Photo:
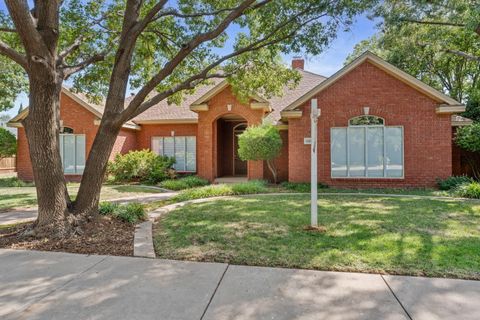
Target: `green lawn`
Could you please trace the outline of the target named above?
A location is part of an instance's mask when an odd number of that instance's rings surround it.
[[[0,187],[0,212],[10,210],[17,208],[28,208],[36,205],[36,191],[34,186],[27,186],[25,187]],[[106,185],[102,187],[101,199],[104,200],[141,195],[147,195],[153,193],[158,193],[163,191],[157,189],[132,185]],[[78,191],[79,185],[78,183],[67,184],[70,196],[75,197]]]
[[[422,198],[397,198],[366,196],[349,196],[340,195],[320,196],[319,209],[319,223],[327,228],[325,233],[305,231],[304,227],[309,224],[309,195],[259,196],[238,197],[208,203],[187,205],[168,214],[159,221],[155,228],[155,246],[158,257],[172,259],[226,262],[234,264],[349,271],[372,272],[480,279],[480,201],[433,200]]]

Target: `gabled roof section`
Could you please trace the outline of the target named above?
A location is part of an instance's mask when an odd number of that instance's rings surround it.
[[[100,119],[103,117],[104,107],[103,105],[99,105],[88,102],[88,100],[86,96],[80,93],[75,93],[64,87],[63,86],[61,92],[76,102],[94,115]],[[7,125],[13,127],[17,127],[21,126],[20,121],[24,119],[28,114],[28,107],[21,112],[9,121]],[[123,127],[126,128],[139,130],[141,128],[133,122],[129,121],[124,124]]]
[[[200,105],[206,103],[213,97],[219,93],[223,90],[229,85],[227,81],[228,80],[223,80],[209,90],[192,103],[190,104],[193,105]],[[252,98],[258,102],[268,103],[268,100],[264,99],[265,98],[258,96],[260,95],[254,95],[250,97]]]
[[[366,52],[344,67],[329,78],[317,85],[286,107],[284,110],[293,110],[301,105],[310,99],[316,94],[327,88],[361,64],[367,61],[389,74],[410,86],[437,101],[453,107],[459,107],[459,112],[462,112],[463,105],[457,101],[433,88],[382,59],[369,51]]]

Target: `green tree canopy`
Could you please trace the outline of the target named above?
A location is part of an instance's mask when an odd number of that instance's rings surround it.
[[[469,164],[473,174],[476,179],[480,181],[480,121],[471,125],[460,127],[457,130],[455,140],[456,144],[468,152],[466,155],[466,158]]]
[[[242,160],[252,160],[256,161],[259,160],[266,161],[267,165],[273,176],[275,184],[277,181],[277,172],[273,160],[279,156],[282,146],[282,140],[278,129],[274,126],[270,124],[265,124],[258,126],[253,126],[249,127],[239,136],[238,145],[239,145],[238,154]]]
[[[9,131],[7,129],[3,128],[0,127],[0,158],[15,156],[16,152],[17,145],[15,136]]]
[[[381,3],[376,9],[375,14],[384,20],[379,26],[379,32],[372,37],[357,44],[346,61],[350,61],[366,50],[371,51],[410,74],[461,102],[465,102],[478,95],[480,88],[480,20],[477,14],[480,7],[472,1],[467,0],[449,1],[406,1],[388,0]]]

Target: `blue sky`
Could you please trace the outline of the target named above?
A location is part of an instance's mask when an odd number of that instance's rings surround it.
[[[372,36],[375,32],[375,23],[364,16],[359,16],[349,31],[339,33],[337,37],[327,49],[321,54],[317,56],[309,56],[305,57],[305,69],[312,72],[326,76],[330,76],[341,68],[346,58],[352,51],[354,46],[359,42]],[[25,107],[28,103],[28,99],[25,93],[17,98],[15,107],[7,112],[5,112],[11,116],[16,115],[18,108],[21,102]],[[290,64],[292,56],[284,56],[285,63]],[[5,10],[4,3],[2,0],[0,3],[0,11]]]

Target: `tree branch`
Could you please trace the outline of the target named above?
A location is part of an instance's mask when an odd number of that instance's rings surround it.
[[[459,27],[463,27],[467,26],[465,24],[448,22],[440,21],[420,20],[407,18],[402,18],[401,21],[419,24],[435,25],[448,26]]]
[[[462,51],[451,49],[439,49],[442,51],[448,53],[454,54],[462,57],[468,60],[480,62],[480,56],[475,56],[471,54]]]
[[[69,78],[73,74],[78,72],[97,62],[104,61],[105,57],[108,52],[102,52],[104,53],[99,53],[89,57],[84,60],[83,61],[71,66],[64,66],[63,68],[63,72],[65,79],[65,80]]]
[[[192,88],[192,82],[197,81],[202,81],[208,78],[213,78],[208,73],[212,70],[220,65],[227,60],[245,53],[258,50],[265,47],[278,43],[294,36],[297,32],[299,30],[309,23],[326,15],[326,14],[315,16],[301,23],[297,28],[293,28],[290,32],[283,36],[269,41],[267,41],[276,35],[279,30],[290,24],[309,9],[306,10],[299,13],[285,22],[279,24],[266,36],[260,39],[217,60],[205,68],[199,73],[196,75],[192,76],[177,86],[170,90],[165,91],[159,94],[147,101],[142,103],[145,98],[141,101],[139,105],[136,106],[138,94],[136,95],[122,115],[125,121],[129,120],[140,114],[159,102],[173,94],[179,91]],[[218,77],[226,77],[229,75],[221,74],[221,76],[215,76]],[[138,92],[141,93],[144,88],[148,86],[148,84]],[[148,95],[153,89],[146,94]]]
[[[21,66],[25,69],[27,69],[28,65],[26,56],[23,55],[13,49],[7,45],[7,44],[0,40],[0,54],[1,54],[9,58]]]
[[[196,48],[204,42],[214,39],[224,31],[230,24],[234,20],[241,16],[244,12],[256,0],[247,0],[242,2],[239,6],[224,18],[224,20],[218,24],[215,28],[207,32],[199,34],[187,43],[169,62],[165,64],[164,68],[154,76],[152,78],[137,94],[123,113],[125,118],[129,118],[146,98],[151,91],[164,79],[171,74],[180,63]]]

